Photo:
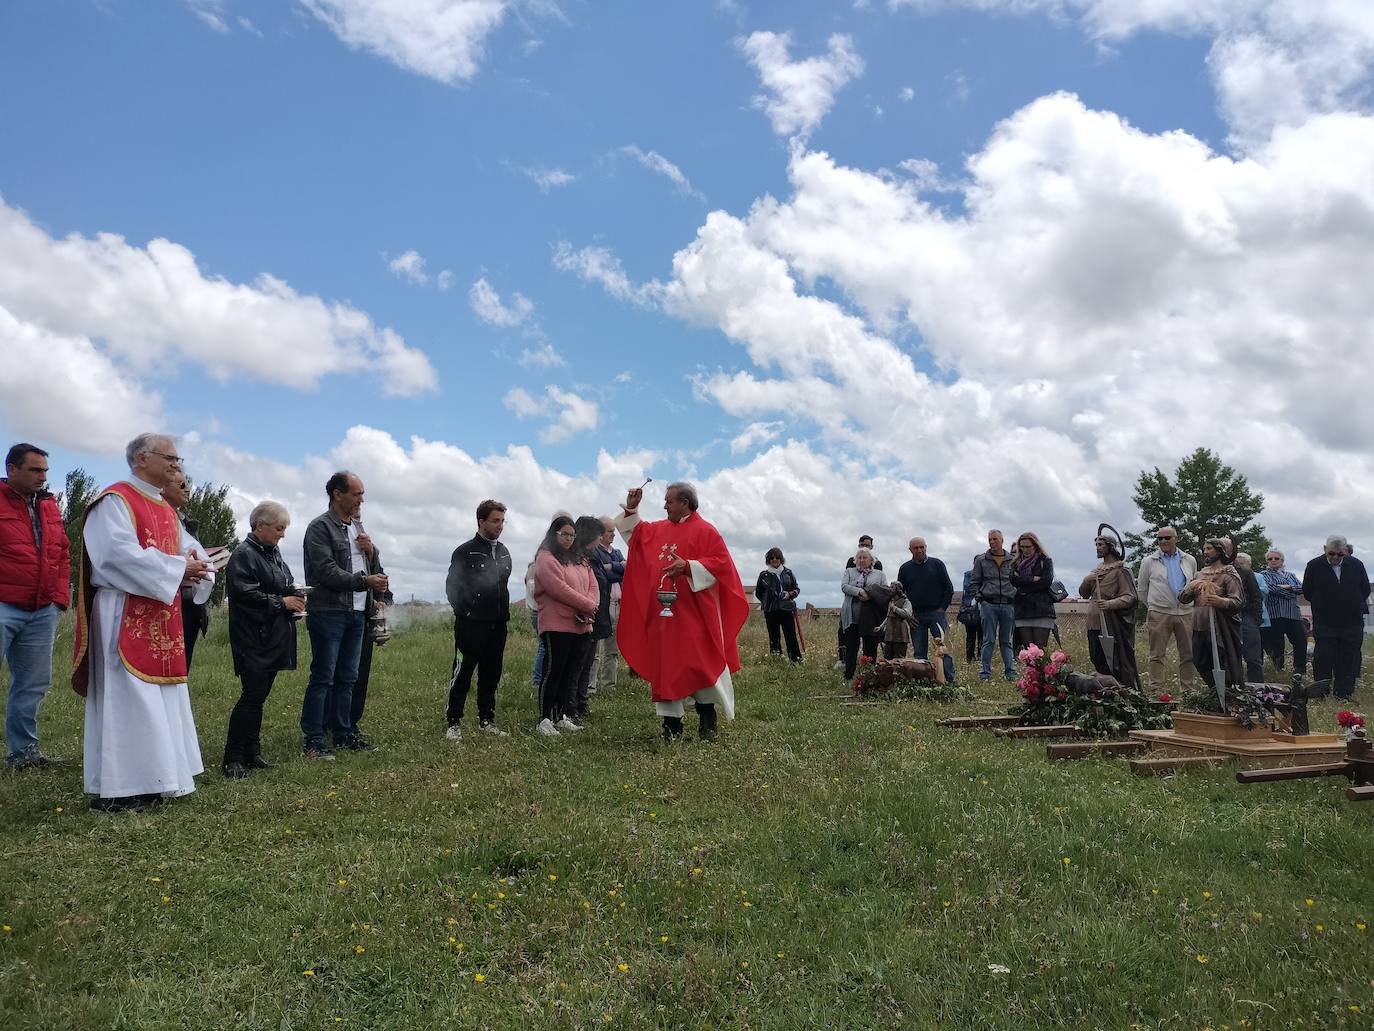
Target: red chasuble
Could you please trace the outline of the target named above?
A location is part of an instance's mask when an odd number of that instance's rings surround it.
[[[666,520],[639,523],[631,533],[616,636],[618,646],[627,663],[650,683],[654,702],[684,699],[714,684],[725,669],[735,673],[740,668],[737,637],[747,618],[748,606],[738,572],[718,531],[695,512],[679,523]],[[690,587],[690,575],[685,574],[670,582],[679,593],[671,617],[660,617],[661,606],[656,597],[663,569],[675,557],[698,562],[717,580],[712,587],[695,593]]]
[[[187,680],[187,670],[179,590],[172,604],[133,594],[127,594],[117,647],[123,665],[136,679],[155,684],[180,684]],[[145,549],[154,548],[170,555],[180,555],[180,524],[173,509],[163,500],[150,498],[126,481],[109,486],[91,503],[86,512],[111,494],[124,503],[129,512],[137,539]],[[83,548],[80,564],[72,682],[73,691],[84,697],[87,693],[89,678],[89,641],[91,612],[94,600],[90,562]]]

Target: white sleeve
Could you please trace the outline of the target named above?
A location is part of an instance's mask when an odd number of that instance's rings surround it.
[[[171,604],[176,597],[186,569],[186,559],[180,555],[169,555],[154,548],[144,548],[138,543],[131,517],[123,500],[115,496],[102,499],[87,514],[83,536],[85,552],[91,562],[93,583],[97,586],[107,587]]]
[[[209,562],[209,557],[202,545],[183,526],[181,532],[181,541],[183,554],[189,557],[193,557]],[[213,591],[216,575],[214,569],[209,569],[207,579],[196,583],[192,587],[192,600],[194,604],[201,605],[206,603]]]
[[[690,575],[691,588],[695,593],[707,589],[716,584],[716,578],[699,562],[695,560],[688,560],[688,564]]]
[[[637,511],[633,512],[626,512],[622,510],[622,513],[613,520],[614,525],[627,542],[634,529],[641,521]]]

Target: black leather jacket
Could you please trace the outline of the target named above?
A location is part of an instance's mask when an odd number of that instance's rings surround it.
[[[499,541],[487,541],[478,534],[454,550],[446,583],[446,594],[457,618],[476,621],[504,622],[509,620],[510,599],[508,582],[513,570],[512,559],[506,546]]]
[[[251,534],[233,552],[225,572],[230,644],[235,675],[296,668],[296,629],[289,610],[284,607],[282,598],[296,592],[292,574],[276,547],[264,544]]]
[[[310,522],[304,538],[305,583],[313,588],[308,604],[311,611],[353,611],[353,593],[368,590],[365,577],[371,574],[384,573],[376,543],[367,570],[352,570],[352,557],[348,536],[348,526],[336,517],[332,511],[327,511]],[[368,608],[373,599],[369,595]]]

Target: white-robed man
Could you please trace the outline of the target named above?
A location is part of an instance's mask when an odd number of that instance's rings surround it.
[[[72,687],[86,699],[83,777],[95,812],[133,811],[195,790],[194,777],[204,771],[186,683],[187,664],[180,604],[182,586],[191,586],[196,603],[207,601],[213,585],[213,572],[203,549],[185,535],[174,511],[160,493],[182,472],[173,437],[142,433],[125,448],[131,476],[104,489],[87,509],[84,522]]]

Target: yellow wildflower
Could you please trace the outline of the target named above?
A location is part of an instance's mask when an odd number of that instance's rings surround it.
[[[316,972],[312,969],[307,969],[303,971],[303,976],[308,977],[314,977]]]
[[[627,963],[622,962],[617,964],[617,970],[622,973],[627,972],[629,968]]]
[[[355,946],[354,950],[356,954],[363,954],[365,951],[365,947],[360,944]]]
[[[557,881],[558,877],[555,873],[548,875],[548,880],[551,882]]]
[[[484,983],[486,979],[485,974],[479,972],[474,974],[474,981],[477,983]]]
[[[1209,961],[1209,957],[1205,954],[1198,953],[1196,957],[1197,962],[1201,964],[1205,964]]]

